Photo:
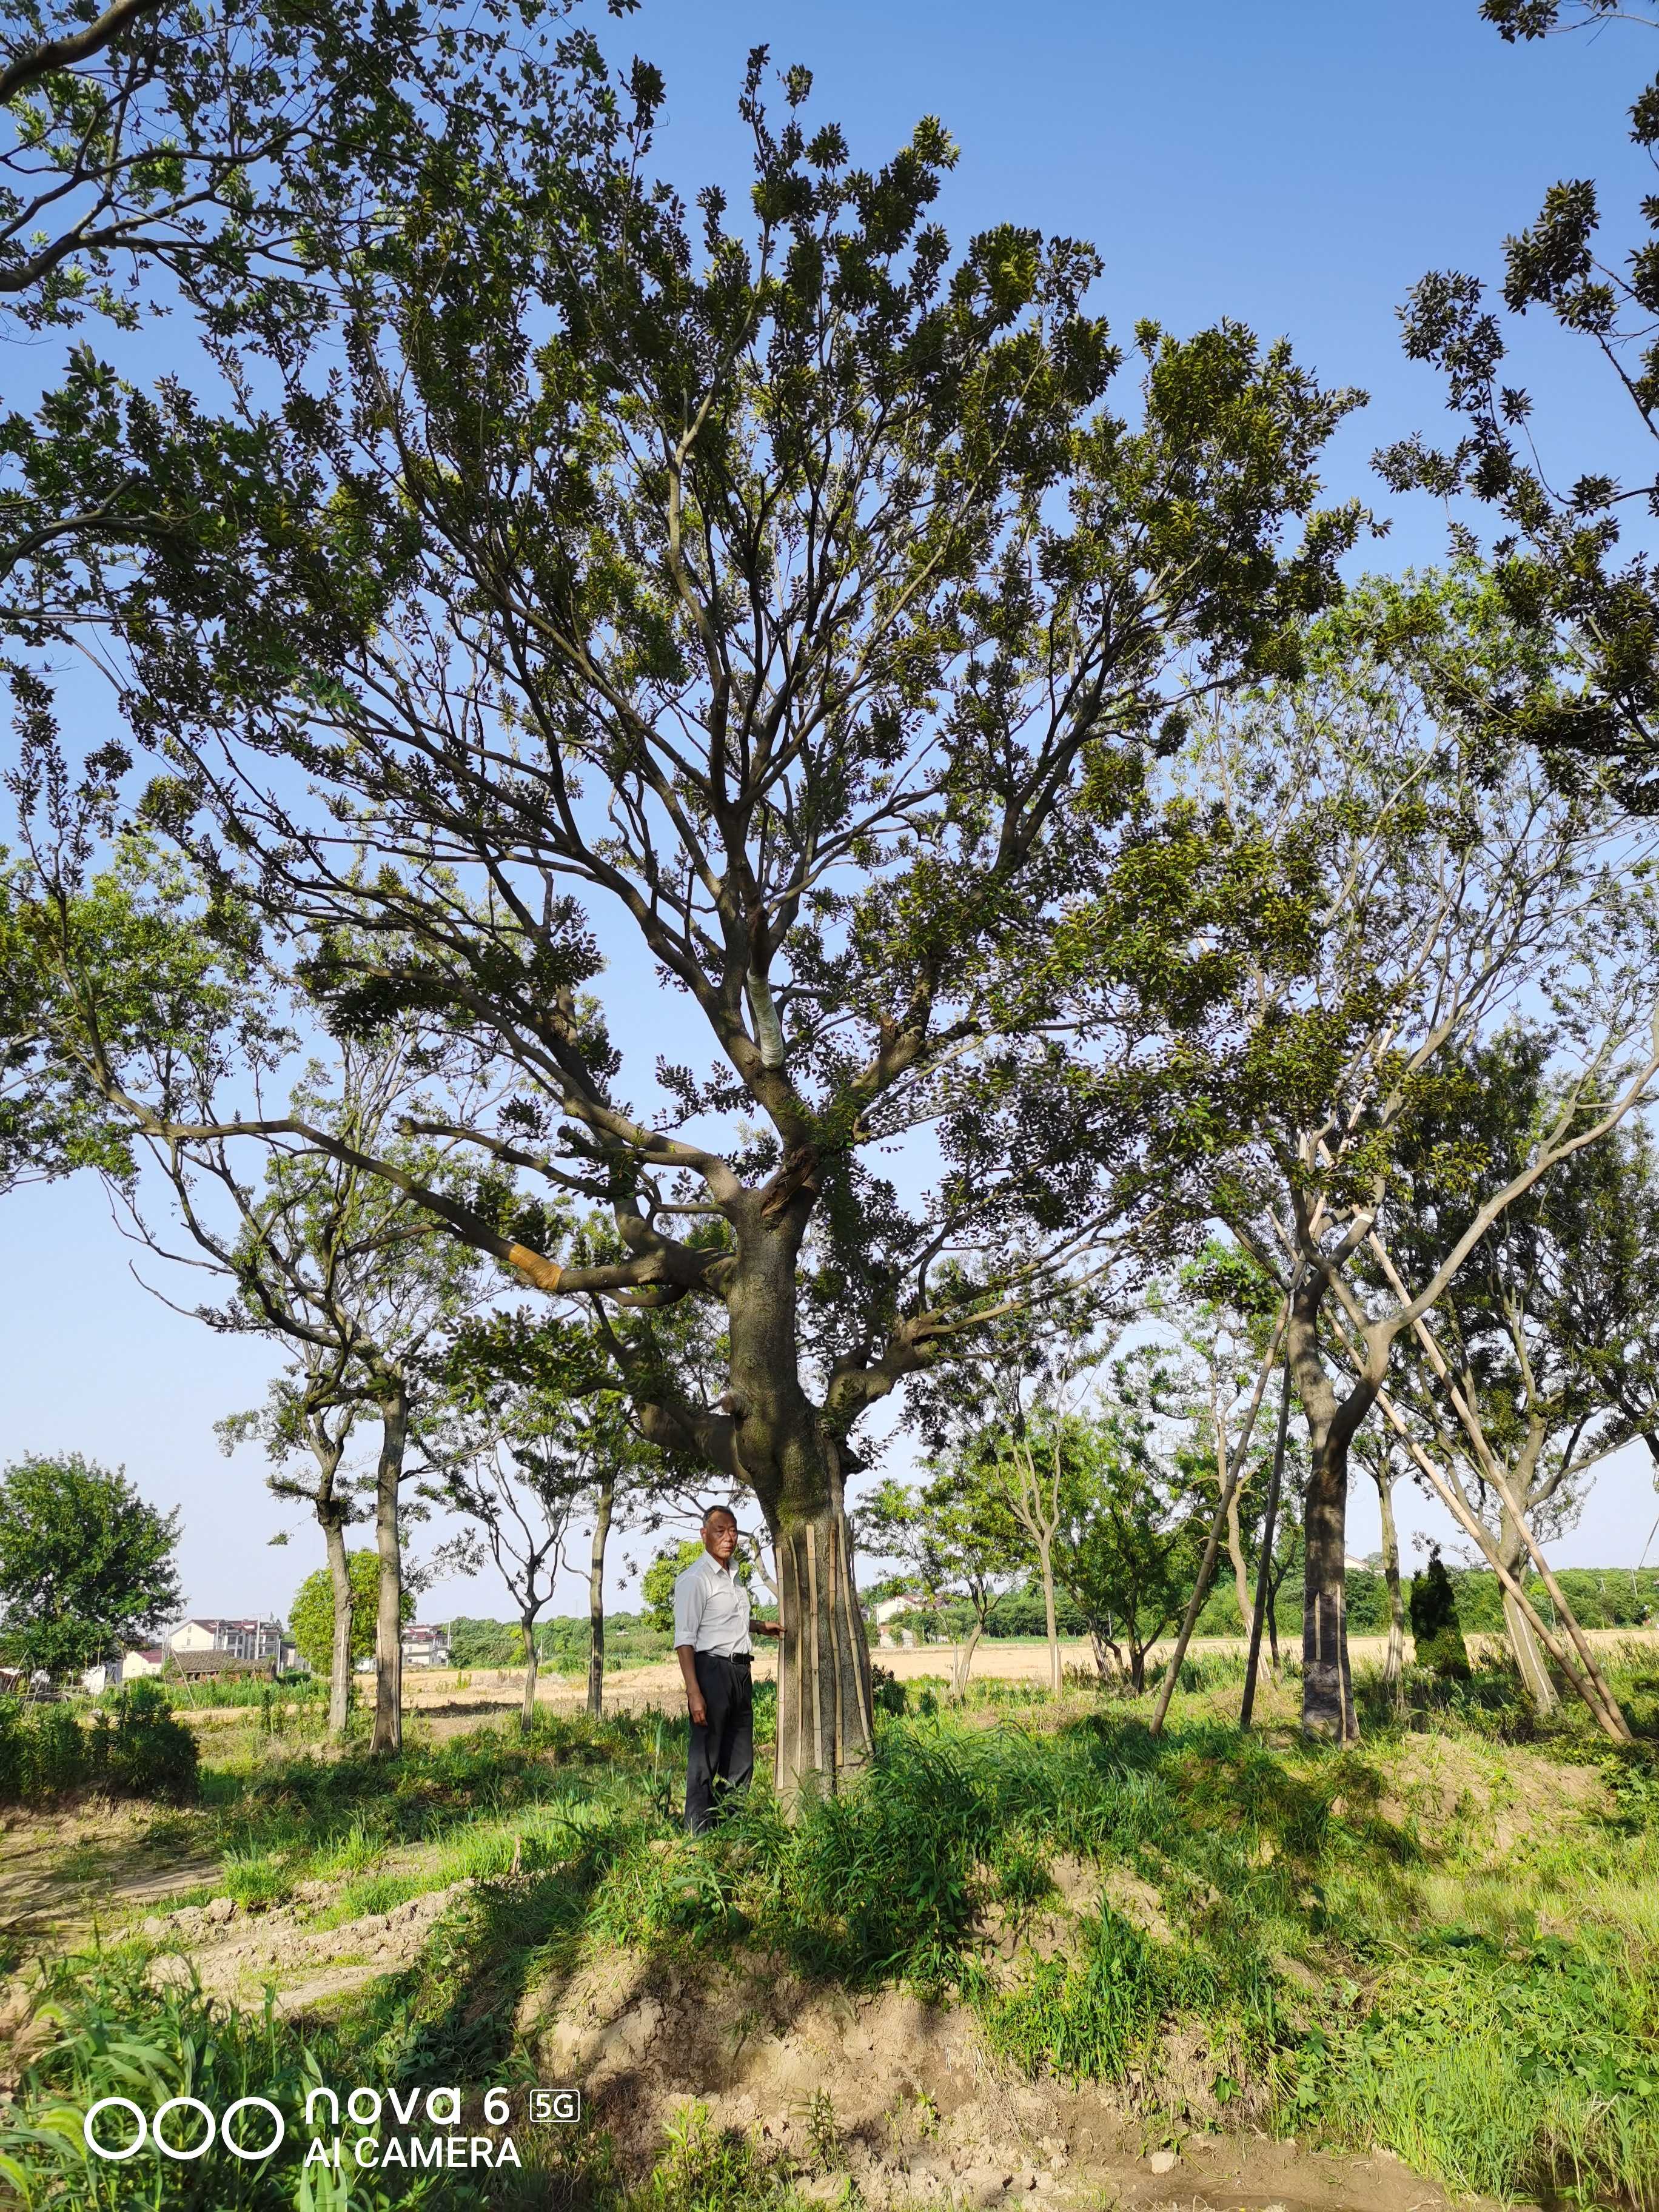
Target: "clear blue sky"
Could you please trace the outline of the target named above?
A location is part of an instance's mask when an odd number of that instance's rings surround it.
[[[1624,143],[1623,112],[1641,77],[1659,64],[1659,40],[1632,28],[1510,49],[1478,20],[1475,0],[1398,0],[1367,6],[1316,0],[1196,0],[1155,8],[1119,0],[1026,0],[1022,7],[945,0],[656,0],[602,33],[611,53],[648,55],[666,70],[670,91],[660,166],[688,191],[709,179],[742,188],[747,159],[734,105],[747,49],[768,42],[779,66],[801,60],[816,72],[815,108],[845,123],[860,161],[878,162],[924,112],[940,115],[963,149],[941,211],[956,234],[1007,219],[1095,240],[1107,264],[1100,306],[1123,334],[1143,315],[1185,331],[1224,315],[1281,334],[1329,380],[1364,386],[1373,404],[1341,432],[1329,459],[1333,489],[1382,502],[1368,457],[1378,443],[1443,422],[1437,383],[1401,356],[1395,312],[1409,283],[1432,265],[1493,271],[1502,236],[1530,218],[1547,183],[1564,174],[1605,179],[1611,208],[1647,188],[1648,169]],[[21,1193],[1,1208],[0,1332],[8,1373],[0,1413],[0,1460],[27,1449],[76,1449],[126,1467],[150,1498],[184,1507],[185,1579],[193,1610],[282,1609],[319,1550],[313,1530],[265,1497],[255,1456],[219,1457],[212,1421],[261,1397],[270,1356],[170,1312],[141,1290],[94,1186]],[[1622,448],[1625,425],[1577,355],[1540,331],[1527,365],[1563,472]],[[1659,1508],[1644,1454],[1605,1474],[1579,1530],[1556,1548],[1564,1565],[1633,1560]],[[1392,537],[1367,556],[1389,566],[1438,557],[1443,524],[1426,502],[1394,508]],[[491,1583],[441,1587],[422,1603],[424,1616],[506,1611]],[[1375,1510],[1355,1491],[1352,1549],[1375,1543]],[[634,1001],[641,1042],[657,1018],[644,974]],[[185,1304],[203,1294],[181,1278],[166,1286]],[[295,1541],[274,1552],[265,1540],[286,1524]]]

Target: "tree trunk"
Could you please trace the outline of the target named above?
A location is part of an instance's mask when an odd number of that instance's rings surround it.
[[[778,1712],[775,1778],[780,1797],[791,1803],[805,1784],[832,1790],[841,1771],[866,1760],[873,1744],[872,1705],[868,1658],[852,1570],[853,1546],[846,1515],[834,1506],[781,1517],[775,1535],[781,1635],[778,1669]]]
[[[604,1576],[607,1543],[614,1510],[615,1475],[609,1472],[600,1480],[597,1492],[589,1575],[590,1654],[588,1668],[586,1709],[591,1717],[600,1718],[604,1711],[605,1629]]]
[[[1403,1692],[1405,1611],[1400,1567],[1397,1529],[1392,1505],[1393,1484],[1386,1459],[1379,1458],[1374,1468],[1379,1499],[1383,1569],[1389,1600],[1389,1626],[1383,1673],[1383,1684],[1396,1705],[1401,1702]]]
[[[1139,1697],[1145,1690],[1146,1650],[1132,1641],[1130,1653],[1130,1681],[1133,1693]]]
[[[530,1734],[533,1723],[536,1691],[538,1670],[538,1654],[536,1638],[536,1619],[533,1614],[524,1617],[520,1624],[525,1640],[526,1658],[524,1686],[520,1720],[521,1734]]]
[[[1544,1656],[1525,1613],[1510,1589],[1499,1583],[1508,1640],[1525,1692],[1537,1713],[1547,1716],[1557,1711],[1559,1703]],[[1524,1536],[1508,1507],[1501,1506],[1498,1552],[1504,1569],[1519,1582],[1524,1583],[1528,1559]]]
[[[1327,1431],[1315,1435],[1304,1513],[1305,1551],[1303,1654],[1304,1672],[1302,1725],[1305,1735],[1346,1743],[1358,1739],[1350,1675],[1346,1613],[1346,1510],[1347,1487],[1346,1440]]]
[[[1376,1396],[1376,1388],[1358,1381],[1340,1402],[1323,1362],[1319,1340],[1320,1310],[1326,1291],[1322,1277],[1311,1272],[1292,1286],[1286,1346],[1289,1370],[1307,1427],[1311,1461],[1304,1509],[1304,1583],[1302,1726],[1304,1735],[1344,1743],[1358,1741],[1347,1647],[1345,1564],[1349,1443]]]
[[[976,1648],[983,1632],[983,1623],[976,1619],[965,1643],[958,1648],[953,1658],[951,1694],[954,1701],[960,1702],[964,1696]]]
[[[376,1706],[370,1753],[388,1754],[401,1751],[402,1605],[399,1493],[408,1427],[408,1398],[400,1383],[391,1388],[381,1406],[382,1442],[377,1468],[375,1498],[375,1533],[379,1566],[376,1627]]]
[[[1251,1630],[1253,1616],[1253,1601],[1243,1544],[1240,1520],[1240,1501],[1243,1486],[1241,1481],[1235,1488],[1228,1502],[1226,1519],[1226,1540],[1229,1556],[1234,1575],[1236,1598],[1244,1633],[1248,1636]]]
[[[1051,1695],[1057,1700],[1062,1696],[1062,1672],[1058,1635],[1054,1581],[1051,1549],[1047,1543],[1039,1543],[1039,1561],[1043,1589],[1045,1610],[1045,1628],[1049,1660]]]
[[[833,1790],[842,1772],[864,1764],[873,1747],[873,1710],[868,1656],[854,1583],[851,1534],[845,1510],[837,1443],[799,1383],[795,1269],[811,1201],[793,1200],[769,1218],[763,1206],[739,1226],[738,1264],[726,1290],[734,1468],[762,1504],[776,1560],[780,1623],[775,1784],[787,1808],[805,1785]]]
[[[347,1729],[351,1679],[352,1594],[343,1522],[332,1512],[323,1522],[333,1607],[329,1710],[327,1731],[330,1741],[343,1741]]]

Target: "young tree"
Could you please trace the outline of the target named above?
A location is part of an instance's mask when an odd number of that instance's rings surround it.
[[[1378,1497],[1382,1569],[1389,1599],[1389,1623],[1383,1668],[1382,1683],[1396,1706],[1402,1702],[1406,1607],[1401,1571],[1397,1525],[1394,1508],[1394,1491],[1403,1470],[1399,1448],[1385,1431],[1362,1431],[1355,1441],[1361,1464],[1370,1473]]]
[[[1632,1433],[1601,1387],[1607,1344],[1628,1345],[1652,1310],[1652,1291],[1644,1281],[1634,1310],[1619,1299],[1620,1270],[1594,1280],[1607,1246],[1595,1236],[1595,1217],[1620,1188],[1627,1149],[1617,1133],[1565,1159],[1505,1210],[1408,1342],[1391,1395],[1415,1421],[1449,1480],[1494,1536],[1509,1644],[1528,1695],[1541,1712],[1554,1710],[1555,1689],[1522,1604],[1509,1585],[1527,1580],[1534,1548],[1573,1525],[1593,1467]],[[1449,1224],[1471,1212],[1524,1167],[1534,1132],[1555,1110],[1544,1079],[1551,1043],[1545,1032],[1516,1024],[1480,1052],[1467,1089],[1421,1123],[1414,1149],[1397,1166],[1401,1202],[1389,1206],[1387,1256],[1415,1279],[1425,1274]],[[1595,1313],[1595,1334],[1587,1339],[1577,1326],[1587,1306]],[[1459,1162],[1453,1189],[1443,1188],[1446,1159]]]
[[[196,1309],[216,1329],[267,1335],[318,1360],[325,1403],[372,1408],[381,1427],[374,1513],[383,1578],[374,1749],[392,1751],[401,1743],[401,1488],[406,1479],[411,1413],[428,1344],[477,1300],[481,1268],[469,1246],[442,1233],[430,1206],[412,1205],[392,1175],[416,1177],[439,1206],[456,1181],[441,1141],[406,1133],[410,1114],[434,1110],[424,1085],[444,1068],[408,1024],[391,1023],[343,1040],[332,1069],[313,1062],[290,1097],[293,1114],[336,1146],[269,1148],[260,1183],[245,1179],[261,1162],[243,1143],[230,1106],[246,1085],[255,1102],[295,1042],[281,1017],[294,1006],[245,906],[133,835],[118,839],[110,868],[89,878],[82,822],[47,805],[22,817],[29,866],[27,951],[56,1057],[94,1091],[122,1138],[123,1153],[107,1178],[114,1201],[139,1239],[169,1258],[179,1258],[149,1221],[136,1168],[142,1162],[161,1180],[194,1249],[188,1257],[234,1286],[228,1304]],[[313,1503],[326,1533],[337,1505],[332,1470]],[[389,1174],[368,1172],[353,1143],[378,1147]],[[483,1202],[499,1202],[500,1177]]]
[[[343,1600],[331,1566],[315,1571],[302,1582],[291,1603],[289,1632],[302,1661],[317,1674],[331,1672],[343,1647],[346,1655],[349,1686],[349,1669],[377,1650],[380,1562],[374,1551],[360,1550],[346,1553]],[[404,1592],[401,1600],[400,1621],[404,1626],[415,1618],[413,1595]]]
[[[1157,1134],[1123,1183],[1146,1238],[1164,1245],[1218,1216],[1289,1306],[1288,1358],[1309,1440],[1303,1719],[1310,1734],[1353,1736],[1342,1580],[1349,1446],[1386,1380],[1395,1344],[1423,1322],[1493,1224],[1557,1164],[1599,1140],[1652,1094],[1658,1073],[1652,889],[1635,863],[1649,847],[1599,788],[1555,786],[1528,752],[1464,725],[1458,702],[1500,687],[1547,689],[1552,674],[1479,577],[1461,575],[1369,586],[1310,635],[1308,675],[1213,718],[1195,738],[1177,796],[1152,812],[1110,888],[1058,931],[1054,958],[1074,975],[1079,1028],[1126,1038],[1128,1049],[1095,1074],[1103,1122],[1131,1113]],[[1374,1236],[1389,1234],[1398,1190],[1395,1165],[1419,1122],[1468,1085],[1474,1053],[1528,995],[1553,1007],[1553,1110],[1533,1132],[1515,1173],[1453,1218],[1418,1273],[1370,1297],[1362,1279]],[[1334,1357],[1333,1315],[1353,1346]]]
[[[1054,1555],[1057,1577],[1087,1621],[1101,1679],[1126,1675],[1135,1695],[1145,1690],[1146,1654],[1180,1617],[1196,1579],[1204,1551],[1206,1515],[1201,1504],[1209,1486],[1206,1455],[1180,1446],[1162,1449],[1139,1393],[1121,1387],[1091,1414],[1069,1425],[1061,1516]]]
[[[479,1525],[494,1562],[514,1600],[523,1638],[526,1669],[521,1725],[527,1732],[532,1722],[538,1661],[536,1624],[553,1594],[572,1523],[585,1502],[595,1506],[594,1567],[599,1576],[620,1475],[641,1450],[592,1331],[546,1320],[537,1326],[522,1316],[496,1316],[463,1332],[444,1360],[445,1418],[428,1425],[425,1444],[443,1501]],[[603,1610],[592,1614],[588,1700],[592,1710],[594,1670],[603,1671]]]
[[[57,1679],[106,1662],[176,1619],[183,1605],[175,1560],[179,1512],[162,1513],[145,1502],[125,1476],[73,1453],[15,1461],[0,1474],[0,1653],[27,1674],[42,1671]]]
[[[215,1426],[227,1455],[244,1441],[260,1441],[274,1470],[266,1479],[272,1495],[307,1504],[324,1534],[334,1638],[326,1668],[330,1686],[328,1735],[343,1741],[348,1725],[352,1665],[358,1656],[350,1650],[355,1606],[344,1534],[359,1513],[341,1472],[345,1451],[363,1407],[349,1380],[345,1354],[319,1345],[307,1345],[297,1365],[271,1382],[264,1407],[225,1419]],[[314,1470],[309,1480],[295,1472],[294,1462],[308,1455]],[[309,1651],[302,1652],[317,1673],[324,1670]]]
[[[1350,404],[1233,323],[1184,339],[1142,325],[1139,402],[1120,414],[1102,404],[1120,357],[1084,297],[1099,267],[1089,248],[1001,225],[954,264],[929,209],[956,151],[931,120],[878,173],[852,167],[839,129],[805,126],[807,72],[789,71],[781,124],[764,112],[757,53],[742,94],[757,166],[750,221],[707,191],[698,226],[647,175],[661,82],[641,64],[580,158],[524,103],[511,126],[457,96],[424,157],[386,197],[400,225],[371,255],[327,263],[349,305],[328,344],[279,359],[286,404],[254,422],[270,504],[238,511],[217,553],[185,563],[158,544],[127,632],[135,714],[175,778],[154,805],[179,830],[205,815],[267,908],[325,935],[314,975],[342,1023],[393,1005],[429,1007],[522,1080],[510,1122],[465,1130],[485,1152],[612,1209],[626,1257],[585,1267],[533,1229],[448,1216],[453,1228],[541,1289],[657,1309],[690,1297],[720,1309],[726,1385],[713,1404],[679,1398],[649,1358],[629,1351],[622,1369],[648,1439],[754,1491],[777,1551],[782,1620],[777,1781],[834,1773],[870,1743],[870,1693],[844,1508],[855,1425],[969,1325],[1024,1294],[1008,1258],[1017,1243],[1052,1266],[1088,1242],[1096,1208],[1087,1149],[950,1112],[957,1070],[1006,1020],[1003,979],[1038,960],[1051,910],[1084,863],[1070,826],[1079,787],[1128,794],[1169,715],[1283,660],[1302,616],[1329,598],[1358,515],[1318,513],[1315,457]],[[632,932],[714,1057],[708,1072],[664,1066],[665,1108],[631,1107],[609,1030],[596,930]],[[868,1163],[913,1129],[944,1148],[930,1200],[907,1204]],[[228,361],[243,336],[234,301],[215,295],[209,340]],[[293,761],[331,799],[300,800]]]
[[[951,1697],[958,1703],[964,1697],[976,1650],[997,1605],[1009,1591],[1029,1556],[1024,1534],[994,1483],[985,1481],[983,1465],[970,1451],[952,1465],[934,1467],[929,1480],[918,1490],[887,1479],[860,1506],[855,1522],[863,1549],[900,1561],[934,1607],[953,1600],[966,1604],[973,1613],[970,1632],[952,1650]]]

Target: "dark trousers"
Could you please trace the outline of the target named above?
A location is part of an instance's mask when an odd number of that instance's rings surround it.
[[[708,1712],[707,1725],[690,1729],[684,1825],[696,1833],[711,1826],[722,1801],[748,1788],[753,1772],[753,1724],[751,1668],[748,1658],[735,1659],[702,1651],[695,1656],[695,1671]]]

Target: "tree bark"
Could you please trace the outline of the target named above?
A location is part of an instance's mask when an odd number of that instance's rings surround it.
[[[1347,1647],[1345,1558],[1349,1443],[1376,1395],[1375,1388],[1356,1379],[1346,1400],[1339,1401],[1319,1348],[1319,1316],[1326,1285],[1316,1273],[1302,1281],[1292,1292],[1287,1346],[1290,1370],[1308,1429],[1310,1463],[1304,1510],[1305,1541],[1302,1726],[1304,1735],[1345,1743],[1358,1741]]]
[[[874,1742],[869,1662],[852,1573],[852,1537],[844,1511],[831,1506],[781,1516],[775,1535],[781,1633],[778,1673],[778,1721],[774,1780],[781,1797],[790,1805],[805,1786],[833,1789],[841,1771],[866,1760]]]
[[[408,1397],[401,1383],[390,1384],[381,1402],[382,1440],[377,1468],[375,1497],[375,1534],[379,1565],[376,1626],[376,1707],[370,1750],[372,1755],[392,1754],[401,1751],[402,1601],[399,1495],[408,1429]]]
[[[1045,1626],[1049,1660],[1051,1695],[1057,1700],[1062,1696],[1062,1674],[1058,1635],[1054,1581],[1051,1547],[1046,1543],[1039,1543],[1039,1559],[1045,1602]]]
[[[964,1696],[975,1651],[983,1632],[983,1622],[976,1619],[965,1643],[958,1648],[953,1658],[951,1693],[954,1701],[960,1702]]]
[[[604,1708],[605,1636],[604,1576],[608,1538],[614,1512],[615,1474],[608,1471],[600,1480],[597,1491],[589,1574],[590,1651],[587,1682],[586,1711],[592,1718],[602,1717]]]
[[[1248,1636],[1252,1626],[1253,1603],[1246,1561],[1243,1551],[1240,1520],[1240,1504],[1243,1485],[1239,1484],[1228,1500],[1226,1520],[1226,1543],[1235,1583],[1235,1591],[1243,1632]]]
[[[333,1607],[328,1727],[329,1740],[342,1741],[347,1731],[351,1674],[352,1592],[343,1517],[335,1510],[325,1516],[319,1506],[324,1530]]]
[[[536,1638],[536,1617],[532,1613],[521,1620],[521,1630],[525,1638],[526,1658],[524,1687],[520,1718],[521,1734],[529,1734],[533,1723],[536,1691],[538,1671],[538,1654]]]
[[[726,1291],[734,1468],[762,1504],[777,1562],[780,1626],[775,1785],[787,1808],[805,1786],[833,1790],[842,1772],[864,1764],[873,1747],[873,1711],[869,1662],[854,1576],[854,1548],[844,1504],[839,1443],[801,1387],[798,1362],[796,1271],[811,1200],[799,1194],[769,1218],[764,1206],[745,1211],[738,1224],[738,1253]]]
[[[1403,1698],[1405,1610],[1400,1567],[1397,1529],[1392,1505],[1393,1483],[1385,1457],[1379,1457],[1373,1469],[1378,1491],[1383,1569],[1389,1600],[1389,1626],[1383,1673],[1383,1685],[1397,1706]]]
[[[1546,1717],[1559,1708],[1559,1698],[1542,1651],[1522,1608],[1509,1588],[1499,1582],[1508,1641],[1524,1689],[1536,1712]],[[1528,1552],[1524,1534],[1508,1506],[1501,1504],[1498,1552],[1504,1568],[1517,1583],[1524,1583]]]
[[[1350,1674],[1346,1615],[1346,1509],[1347,1488],[1346,1439],[1327,1432],[1316,1437],[1304,1510],[1305,1550],[1303,1652],[1304,1678],[1302,1723],[1304,1734],[1347,1743],[1358,1738]]]

